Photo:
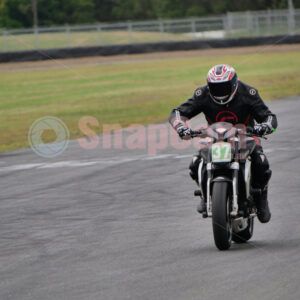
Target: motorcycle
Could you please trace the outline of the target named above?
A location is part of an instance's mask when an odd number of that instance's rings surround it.
[[[226,122],[220,122],[214,124],[203,130],[190,132],[192,138],[200,137],[200,152],[201,160],[198,171],[198,181],[200,189],[195,191],[195,196],[200,196],[205,202],[206,209],[202,214],[204,218],[211,217],[212,221],[214,239],[216,247],[221,250],[226,250],[230,248],[233,241],[237,243],[244,243],[252,238],[254,227],[254,219],[257,215],[257,211],[254,200],[255,194],[262,192],[251,187],[251,155],[256,145],[255,137],[260,136],[255,134],[252,129],[240,124],[235,126]]]

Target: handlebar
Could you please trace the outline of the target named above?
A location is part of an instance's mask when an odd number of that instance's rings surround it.
[[[247,126],[246,131],[247,136],[251,137],[253,136],[265,139],[268,140],[266,139],[268,138],[263,135],[257,134],[254,129],[255,128],[249,127],[248,128]]]
[[[247,127],[246,130],[246,135],[249,137],[253,137],[253,136],[265,139],[267,139],[267,137],[257,134],[253,128],[251,127]],[[204,129],[200,130],[191,130],[190,133],[190,137],[193,138],[200,137],[200,136],[205,134],[206,130]],[[241,134],[245,134],[245,132],[241,130],[239,133]]]

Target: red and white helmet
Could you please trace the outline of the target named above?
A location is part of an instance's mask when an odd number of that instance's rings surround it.
[[[228,65],[223,64],[214,66],[208,73],[207,80],[209,90],[212,100],[218,104],[224,105],[230,102],[233,98],[237,90],[238,86],[238,78],[235,69]]]

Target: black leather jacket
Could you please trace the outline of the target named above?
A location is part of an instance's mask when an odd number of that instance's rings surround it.
[[[209,94],[209,90],[207,85],[197,88],[193,96],[184,103],[175,109],[173,109],[169,117],[169,121],[174,128],[197,115],[202,112],[205,116],[208,124],[212,124],[216,122],[228,122],[234,124],[245,124],[246,126],[253,127],[255,123],[254,120],[258,123],[268,122],[275,130],[277,127],[277,119],[275,114],[273,114],[265,104],[259,95],[257,90],[240,81],[239,82],[238,89],[232,101],[225,105],[221,105],[214,102]]]

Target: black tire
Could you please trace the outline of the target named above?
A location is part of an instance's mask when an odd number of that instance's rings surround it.
[[[232,240],[236,243],[245,243],[252,238],[254,226],[254,218],[249,218],[248,221],[248,225],[246,229],[238,233],[234,233],[234,231],[232,235]]]
[[[215,182],[213,186],[212,193],[212,215],[213,227],[214,239],[216,247],[220,250],[226,250],[230,248],[232,240],[232,229],[230,213],[231,209],[228,184],[227,182]]]

